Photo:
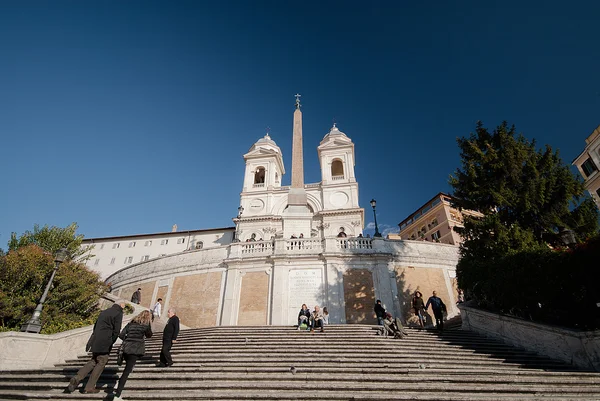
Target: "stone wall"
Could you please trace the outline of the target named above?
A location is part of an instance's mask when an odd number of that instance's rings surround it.
[[[438,268],[416,268],[412,266],[396,266],[396,284],[398,288],[398,295],[400,303],[402,315],[409,325],[418,325],[418,320],[414,314],[412,307],[412,299],[416,291],[420,291],[423,295],[424,303],[431,296],[434,289],[438,295],[447,306],[448,310],[451,310],[455,300],[451,296],[451,287],[448,288],[444,274],[445,270]],[[430,311],[426,317],[426,324],[430,324],[434,321],[433,315]]]
[[[85,346],[93,330],[93,325],[50,335],[18,332],[8,332],[0,333],[0,370],[35,369],[46,367],[51,367],[68,359],[72,359],[85,353]],[[123,316],[123,327],[134,317],[145,308],[132,304],[135,313]],[[118,299],[114,294],[104,294],[101,302],[107,308],[112,306],[112,302]]]
[[[184,252],[130,266],[117,272],[107,279],[113,283],[113,294],[129,299],[136,288],[142,287],[143,306],[150,307],[162,296],[164,309],[175,307],[183,324],[193,327],[244,324],[293,324],[296,320],[297,310],[302,302],[328,306],[332,323],[376,323],[373,308],[376,297],[381,298],[388,311],[411,320],[410,299],[415,289],[419,288],[426,300],[435,288],[448,307],[449,317],[459,313],[455,306],[454,273],[458,257],[458,247],[424,242],[349,238],[341,244],[337,238],[304,239],[301,246],[289,246],[286,239],[261,244],[265,246],[249,249],[246,243],[235,243],[225,247]],[[299,269],[320,270],[319,283],[311,283],[300,296],[290,300],[293,277],[291,272]]]
[[[139,305],[146,308],[151,308],[153,305],[152,301],[153,301],[152,297],[155,287],[156,281],[147,281],[145,282],[128,286],[121,289],[120,293],[125,300],[130,301],[133,294],[138,288],[141,288],[142,301]]]
[[[600,330],[592,331],[577,331],[559,327],[540,324],[493,313],[470,307],[461,304],[462,328],[466,330],[472,330],[489,337],[499,339],[509,344],[523,348],[588,370],[600,371]]]
[[[177,313],[183,324],[195,328],[214,326],[217,324],[217,316],[219,307],[221,290],[222,272],[209,272],[204,273],[189,275],[175,277],[169,302],[168,307],[176,309]]]
[[[242,286],[240,296],[240,300],[238,320],[237,324],[241,326],[254,326],[267,324],[267,314],[269,282],[269,277],[267,273],[263,271],[257,272],[249,272],[243,275],[242,280]]]
[[[367,269],[349,269],[344,274],[344,285],[345,303],[346,323],[377,324],[374,312],[375,296],[372,272]]]

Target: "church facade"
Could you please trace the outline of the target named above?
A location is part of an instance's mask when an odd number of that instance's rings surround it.
[[[320,183],[305,184],[303,170],[302,119],[301,105],[297,96],[293,120],[293,136],[291,186],[281,186],[282,176],[286,173],[281,150],[268,134],[258,140],[244,156],[245,166],[239,213],[234,219],[235,227],[231,242],[215,247],[192,249],[135,263],[113,273],[107,279],[115,294],[128,299],[136,288],[142,288],[143,304],[149,307],[159,298],[163,298],[166,307],[176,307],[183,324],[190,327],[202,327],[220,325],[287,325],[295,323],[301,305],[328,307],[331,323],[375,323],[373,308],[376,299],[381,299],[387,310],[409,322],[413,322],[411,300],[414,291],[420,290],[426,298],[435,290],[448,307],[449,315],[458,314],[455,304],[456,293],[455,268],[458,258],[458,247],[447,244],[363,237],[364,211],[359,205],[358,186],[354,173],[355,162],[353,141],[334,125],[324,137],[317,148],[322,174]]]

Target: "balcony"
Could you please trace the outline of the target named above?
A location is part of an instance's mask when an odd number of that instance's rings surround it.
[[[229,258],[246,258],[276,256],[317,255],[324,253],[363,254],[368,254],[380,252],[385,252],[384,249],[383,241],[375,241],[370,238],[340,238],[335,237],[326,239],[318,238],[278,239],[271,241],[257,241],[237,243],[230,244]],[[373,244],[379,244],[379,246]]]
[[[254,185],[253,183],[253,188],[263,188],[265,187],[265,183],[255,183]]]
[[[345,176],[343,175],[335,175],[337,176],[332,176],[332,181],[338,181],[343,180]]]

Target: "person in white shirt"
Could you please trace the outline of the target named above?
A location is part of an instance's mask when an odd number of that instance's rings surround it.
[[[152,310],[152,322],[154,321],[155,315],[158,319],[159,318],[161,317],[162,305],[162,298],[158,298],[158,299]]]

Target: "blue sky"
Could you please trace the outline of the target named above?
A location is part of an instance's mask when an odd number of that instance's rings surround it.
[[[289,184],[294,93],[302,93],[304,120],[305,182],[320,181],[316,148],[334,121],[355,143],[361,206],[366,209],[366,224],[373,222],[369,199],[377,198],[378,222],[385,228],[397,230],[397,224],[439,191],[449,191],[448,175],[460,165],[456,137],[468,135],[480,119],[490,128],[506,119],[526,136],[559,149],[568,164],[584,149],[585,139],[600,122],[599,2],[436,1],[430,2],[340,2],[64,1],[0,1],[0,171],[3,191],[0,197],[0,247],[4,247],[12,231],[23,233],[36,223],[63,226],[75,221],[86,238],[168,231],[175,222],[181,230],[230,226],[238,205],[244,167],[242,156],[269,126],[272,137],[283,150],[287,171],[283,184]]]

